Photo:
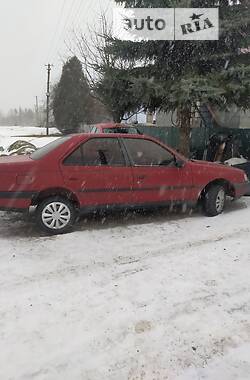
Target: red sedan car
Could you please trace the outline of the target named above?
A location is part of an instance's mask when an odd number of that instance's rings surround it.
[[[121,207],[142,207],[184,203],[194,205],[200,200],[207,215],[214,216],[223,212],[226,195],[236,199],[248,192],[248,178],[243,171],[218,164],[188,160],[175,151],[156,140],[146,136],[118,134],[80,134],[63,137],[38,150],[30,155],[6,157],[0,158],[0,208],[9,209],[28,209],[32,206],[36,206],[37,223],[46,231],[56,234],[66,232],[74,223],[78,213],[104,208]]]

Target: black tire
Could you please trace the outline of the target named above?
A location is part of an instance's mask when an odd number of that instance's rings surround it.
[[[44,231],[48,233],[53,235],[62,234],[69,232],[74,224],[76,219],[76,209],[71,201],[65,198],[58,196],[55,196],[44,199],[38,206],[36,212],[36,217],[38,226]],[[61,213],[59,212],[62,207]],[[51,228],[50,225],[50,220],[51,222]]]
[[[216,216],[220,214],[224,211],[226,197],[226,193],[225,189],[223,185],[211,185],[207,190],[204,196],[203,203],[203,207],[206,215],[211,217]]]

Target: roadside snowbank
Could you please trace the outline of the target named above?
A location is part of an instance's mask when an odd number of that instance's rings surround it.
[[[0,147],[2,147],[4,151],[0,151],[0,155],[9,155],[10,153],[8,150],[11,144],[12,144],[19,140],[24,140],[34,145],[39,148],[45,145],[59,137],[54,137],[46,136],[46,128],[30,127],[20,127],[22,126],[6,127],[0,126]],[[50,129],[50,134],[59,134],[59,131],[55,128]]]

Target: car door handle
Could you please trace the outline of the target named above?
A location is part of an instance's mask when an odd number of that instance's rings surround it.
[[[137,183],[139,184],[143,182],[146,177],[147,176],[142,175],[140,176],[138,176],[137,179]]]
[[[79,179],[75,177],[69,177],[69,180],[72,181],[77,181]]]

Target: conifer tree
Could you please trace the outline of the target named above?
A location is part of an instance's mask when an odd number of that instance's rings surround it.
[[[226,109],[231,105],[236,105],[242,109],[250,108],[250,54],[241,54],[241,48],[247,48],[250,44],[250,11],[249,0],[114,0],[125,7],[193,7],[219,7],[220,23],[220,36],[219,41],[153,41],[135,42],[114,40],[111,47],[112,54],[126,61],[143,63],[133,71],[133,87],[145,108],[158,109],[165,111],[178,110],[180,126],[180,149],[184,154],[189,155],[189,138],[191,126],[191,110],[199,102],[203,104],[208,102],[222,109]]]
[[[66,133],[77,131],[80,123],[88,123],[90,118],[91,106],[91,100],[90,91],[87,82],[83,73],[81,63],[77,57],[72,57],[67,61],[63,67],[62,74],[59,82],[55,87],[52,107],[56,125],[58,129]]]

